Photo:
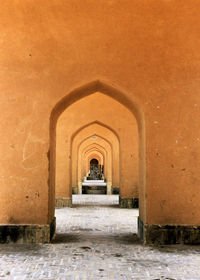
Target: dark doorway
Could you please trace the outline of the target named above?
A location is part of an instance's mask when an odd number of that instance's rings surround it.
[[[90,165],[98,165],[98,160],[94,158],[90,161]]]

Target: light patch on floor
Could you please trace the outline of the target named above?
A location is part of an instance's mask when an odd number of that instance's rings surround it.
[[[56,210],[57,224],[56,236],[51,244],[29,245],[18,245],[0,244],[0,279],[15,280],[31,279],[72,280],[95,280],[99,279],[108,280],[128,280],[132,279],[139,280],[200,280],[200,246],[167,246],[157,247],[143,246],[136,234],[137,230],[137,222],[138,210],[134,209],[120,209],[117,203],[117,196],[78,196],[76,195],[72,197],[75,204],[71,209],[67,207]]]

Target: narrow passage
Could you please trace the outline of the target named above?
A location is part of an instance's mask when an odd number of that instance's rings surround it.
[[[73,195],[72,201],[73,203],[73,208],[66,208],[56,209],[57,227],[57,233],[55,240],[57,240],[61,237],[66,239],[71,238],[81,242],[91,242],[92,239],[96,244],[103,241],[105,242],[111,239],[117,243],[118,238],[120,241],[129,239],[130,241],[136,239],[138,210],[136,209],[123,209],[119,208],[119,195]]]

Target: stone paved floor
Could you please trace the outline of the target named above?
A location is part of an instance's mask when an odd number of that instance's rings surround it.
[[[32,245],[0,245],[0,279],[78,279],[94,280],[99,279],[136,279],[140,280],[147,279],[157,280],[170,279],[184,280],[185,279],[194,280],[200,279],[200,246],[186,247],[177,246],[159,247],[142,246],[136,235],[136,223],[138,214],[138,210],[132,209],[119,209],[117,205],[118,201],[118,196],[81,196],[77,195],[73,197],[73,201],[76,205],[71,208],[56,209],[57,225],[57,234],[52,244]]]

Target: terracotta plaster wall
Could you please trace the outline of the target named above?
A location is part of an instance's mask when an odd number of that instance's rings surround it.
[[[80,1],[48,0],[10,1],[1,1],[0,18],[0,64],[0,108],[1,112],[0,123],[1,146],[0,151],[0,177],[1,181],[0,196],[0,223],[49,223],[54,216],[54,200],[53,189],[48,187],[49,121],[51,112],[55,105],[73,90],[94,80],[104,80],[115,88],[119,89],[119,95],[113,90],[107,94],[116,93],[116,98],[121,100],[125,97],[124,103],[130,108],[137,108],[136,112],[143,112],[143,118],[139,126],[141,138],[146,140],[146,145],[141,147],[146,156],[142,158],[141,168],[146,168],[146,176],[142,176],[142,183],[147,186],[141,190],[140,213],[142,221],[155,224],[200,224],[200,192],[199,188],[200,182],[199,170],[200,162],[200,54],[199,50],[200,40],[200,0],[139,0],[94,1],[90,0]],[[74,94],[69,103],[78,99]]]

